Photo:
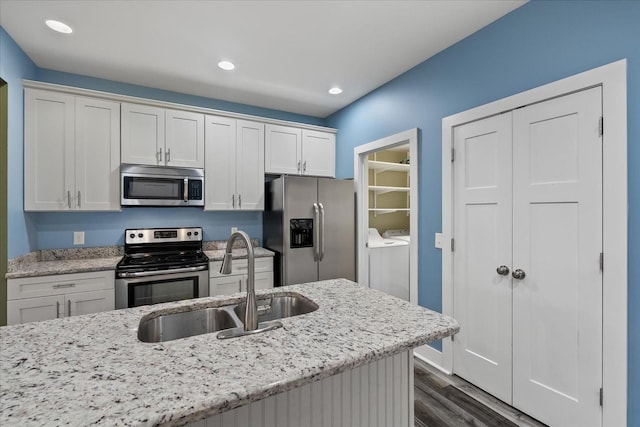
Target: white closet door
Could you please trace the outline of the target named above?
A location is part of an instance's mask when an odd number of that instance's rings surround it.
[[[601,112],[601,88],[594,88],[513,111],[514,113],[514,166],[513,268],[522,270],[527,275],[521,280],[513,279],[513,405],[543,422],[555,426],[590,426],[601,425],[599,394],[602,378],[602,279],[598,259],[602,248],[602,151],[599,123]]]
[[[511,136],[511,113],[506,113],[454,128],[455,163],[454,168],[454,225],[455,249],[453,253],[454,273],[454,317],[460,322],[461,328],[454,341],[454,372],[506,402],[511,402],[511,341],[512,329],[511,276],[497,274],[497,268],[503,265],[510,269],[512,252],[511,241],[512,230],[511,169],[512,159]]]

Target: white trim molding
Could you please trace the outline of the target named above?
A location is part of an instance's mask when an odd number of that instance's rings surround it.
[[[418,128],[413,128],[354,148],[354,183],[356,192],[357,222],[356,244],[357,256],[357,281],[362,284],[368,286],[368,272],[369,266],[366,248],[368,237],[368,186],[367,159],[369,154],[396,146],[409,144],[410,170],[409,168],[410,186],[409,194],[410,198],[410,277],[409,302],[418,304],[418,193]]]
[[[601,86],[603,95],[602,106],[604,121],[603,148],[603,248],[605,263],[603,275],[603,389],[604,397],[602,426],[627,426],[627,382],[628,378],[627,357],[628,335],[627,326],[628,256],[627,245],[628,235],[627,202],[627,63],[624,59],[579,74],[447,117],[442,120],[442,227],[443,241],[450,241],[453,235],[453,217],[452,190],[453,180],[451,158],[452,139],[454,127],[525,106],[592,87]],[[443,314],[453,316],[452,254],[450,250],[442,250],[442,300]],[[453,372],[453,348],[451,340],[444,340],[440,359],[437,354],[431,363],[441,366],[445,372]]]
[[[32,88],[44,90],[48,90],[80,96],[85,96],[120,102],[126,102],[158,107],[192,112],[258,122],[269,124],[288,126],[293,126],[304,129],[326,132],[336,134],[337,130],[332,128],[309,124],[263,117],[214,109],[156,100],[88,89],[37,81],[27,80],[22,80],[23,88]]]

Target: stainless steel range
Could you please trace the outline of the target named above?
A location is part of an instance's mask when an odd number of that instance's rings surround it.
[[[198,227],[187,228],[125,229],[125,255],[116,267],[115,299],[116,309],[209,296],[208,274],[209,260],[202,250],[202,229]]]

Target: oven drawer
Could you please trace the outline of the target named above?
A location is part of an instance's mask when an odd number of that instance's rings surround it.
[[[269,272],[273,272],[273,257],[262,257],[260,258],[255,258],[255,273]],[[248,259],[233,259],[231,275],[244,274],[248,273]],[[220,270],[222,265],[222,261],[212,261],[210,264],[210,277],[223,277],[229,275],[221,275]]]

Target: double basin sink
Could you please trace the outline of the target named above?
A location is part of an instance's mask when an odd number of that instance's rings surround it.
[[[185,311],[155,316],[152,312],[141,319],[138,330],[138,339],[143,342],[154,343],[168,341],[203,334],[224,331],[218,334],[218,338],[232,337],[228,330],[240,330],[244,328],[243,322],[245,310],[245,301],[234,304],[190,310],[188,305]],[[257,298],[259,330],[265,330],[274,329],[273,325],[282,326],[275,321],[279,319],[310,313],[318,309],[318,305],[300,294],[292,292],[282,294],[268,295],[262,295]]]

